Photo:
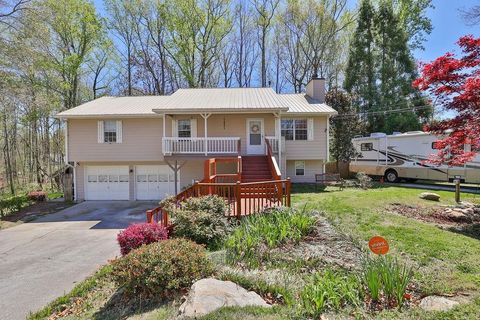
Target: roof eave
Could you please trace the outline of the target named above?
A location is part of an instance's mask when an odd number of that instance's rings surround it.
[[[162,115],[155,113],[151,113],[153,114],[94,114],[72,115],[66,115],[58,114],[54,116],[54,118],[61,119],[86,119],[107,118],[160,118],[161,116]]]

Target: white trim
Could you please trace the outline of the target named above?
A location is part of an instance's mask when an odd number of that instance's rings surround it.
[[[65,149],[65,155],[64,160],[65,164],[68,164],[69,162],[69,158],[68,153],[69,155],[68,148],[68,142],[69,138],[68,129],[68,120],[64,120],[64,129]]]
[[[295,160],[294,163],[294,168],[295,176],[305,176],[306,170],[306,161],[304,160]],[[298,175],[296,171],[297,169],[297,162],[303,162],[303,175]]]
[[[123,125],[122,120],[116,120],[116,143],[122,143],[123,141]]]
[[[97,123],[97,127],[98,131],[97,136],[97,142],[99,143],[103,143],[105,142],[104,135],[104,120],[99,120]]]
[[[246,121],[246,153],[249,154],[254,155],[258,155],[265,154],[265,147],[264,136],[265,138],[264,131],[264,118],[247,118]],[[249,153],[250,139],[250,129],[249,122],[251,121],[260,121],[261,123],[261,133],[260,144],[258,147],[258,151],[257,153],[254,149],[253,153],[251,150]],[[258,146],[254,146],[255,149]]]
[[[312,118],[308,118],[307,121],[307,141],[313,141],[314,139],[314,119]]]

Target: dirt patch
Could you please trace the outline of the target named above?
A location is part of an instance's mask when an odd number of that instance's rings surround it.
[[[333,227],[324,217],[320,217],[317,222],[311,234],[298,243],[289,243],[272,250],[272,254],[276,256],[283,257],[282,260],[289,260],[293,261],[297,260],[312,261],[326,265],[335,265],[349,270],[356,269],[360,269],[362,252],[348,237],[337,232]]]
[[[442,225],[455,225],[459,222],[454,221],[447,216],[443,214],[445,209],[444,207],[435,206],[433,207],[428,207],[417,205],[409,205],[397,203],[394,203],[387,206],[388,211],[408,217],[423,221],[437,224]]]
[[[27,222],[44,215],[57,212],[73,205],[73,203],[71,203],[60,201],[47,201],[45,202],[38,202],[31,205],[27,207],[23,208],[15,213],[1,218],[2,221],[5,222],[3,225],[9,226],[11,222],[14,225],[23,222]]]

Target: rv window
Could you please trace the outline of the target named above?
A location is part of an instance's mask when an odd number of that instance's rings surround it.
[[[362,143],[361,146],[361,151],[372,151],[373,149],[373,143]]]
[[[433,143],[432,141],[432,146],[431,146],[433,150],[437,150],[441,149],[439,145],[439,141],[434,141]]]

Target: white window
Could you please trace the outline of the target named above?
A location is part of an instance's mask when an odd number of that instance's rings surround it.
[[[108,121],[104,121],[104,142],[109,143],[116,143],[117,141],[117,126],[116,121],[112,121],[110,120]]]
[[[298,176],[304,176],[305,174],[305,161],[295,161],[295,175]]]
[[[106,120],[102,121],[98,121],[98,143],[122,143],[122,121],[120,120],[114,121],[116,120]]]
[[[307,119],[281,119],[281,135],[287,140],[309,140],[308,130]]]
[[[178,128],[177,126],[178,137],[188,138],[192,137],[192,127],[191,122],[188,118],[187,120],[178,120]]]

